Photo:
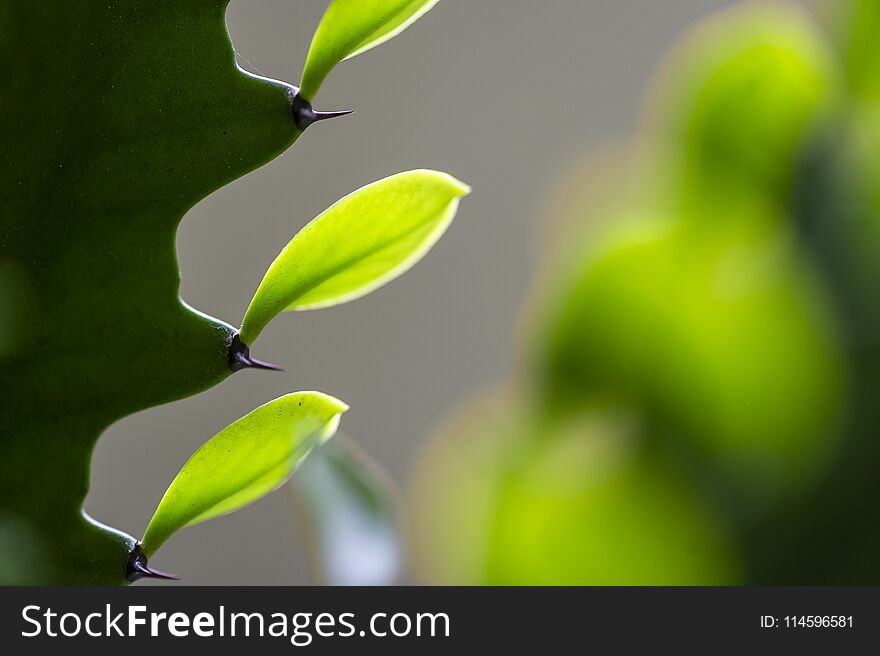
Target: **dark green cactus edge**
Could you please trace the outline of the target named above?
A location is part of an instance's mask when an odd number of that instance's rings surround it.
[[[229,351],[237,332],[230,325],[199,313],[180,301],[175,239],[178,224],[186,212],[208,194],[278,156],[301,135],[293,113],[295,87],[250,75],[237,68],[224,20],[228,0],[56,0],[52,3],[8,0],[0,6],[0,180],[0,267],[6,288],[1,311],[16,332],[3,334],[0,356],[0,515],[27,521],[48,548],[49,561],[26,576],[26,584],[122,584],[131,579],[135,538],[92,521],[80,510],[89,485],[90,456],[97,439],[108,426],[131,413],[198,393],[222,382],[242,359]]]

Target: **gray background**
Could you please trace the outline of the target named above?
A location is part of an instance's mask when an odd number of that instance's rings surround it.
[[[315,104],[324,109],[356,108],[355,116],[316,126],[286,155],[207,198],[185,217],[178,238],[183,298],[204,312],[237,325],[266,267],[295,231],[338,198],[364,184],[402,170],[424,167],[446,170],[474,186],[451,229],[427,258],[402,278],[365,299],[338,308],[279,316],[265,331],[253,354],[288,367],[285,373],[242,372],[204,395],[135,415],[112,427],[96,447],[87,510],[97,518],[139,536],[167,484],[193,451],[218,430],[260,404],[291,390],[316,389],[339,396],[352,405],[342,427],[403,484],[426,436],[456,405],[510,372],[514,325],[534,273],[537,218],[551,183],[588,150],[627,136],[637,124],[645,88],[658,61],[688,24],[730,2],[706,0],[442,0],[434,10],[402,36],[334,70]],[[153,561],[154,566],[184,574],[189,584],[286,584],[310,582],[288,495],[276,493],[243,511],[179,532]],[[231,0],[228,25],[243,68],[295,83],[325,1]]]

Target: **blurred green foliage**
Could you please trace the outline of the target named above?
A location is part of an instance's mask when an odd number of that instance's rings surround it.
[[[859,103],[880,104],[880,76],[877,71],[877,63],[880,58],[880,5],[874,0],[848,0],[844,2],[829,2],[829,6],[835,13],[835,26],[845,68],[848,86],[853,99]]]
[[[880,575],[879,476],[880,315],[874,302],[880,271],[880,0],[854,0],[830,3],[826,25],[794,3],[746,3],[711,18],[692,32],[667,60],[652,92],[646,125],[638,141],[638,182],[610,207],[573,216],[571,235],[585,242],[544,281],[528,322],[531,329],[520,379],[493,403],[483,402],[439,432],[418,471],[414,514],[417,560],[425,580],[442,583],[562,584],[879,583]],[[591,225],[584,239],[578,227]]]
[[[670,171],[666,184],[672,200],[679,203],[695,222],[713,225],[725,219],[736,220],[749,216],[752,203],[770,204],[773,208],[783,208],[790,196],[798,157],[811,130],[832,112],[840,99],[841,76],[833,51],[803,11],[781,4],[765,3],[760,7],[744,7],[712,18],[686,38],[662,70],[654,94],[651,120],[660,146],[659,158],[663,169]]]
[[[600,246],[555,307],[551,307],[539,374],[544,398],[551,412],[580,407],[592,395],[614,393],[704,451],[704,457],[751,480],[760,478],[765,491],[808,473],[827,452],[841,402],[842,377],[835,333],[829,328],[822,295],[792,246],[773,231],[767,232],[747,223],[712,232],[692,232],[684,225],[655,225],[625,230],[619,237]]]
[[[307,543],[313,577],[321,585],[353,586],[358,585],[391,585],[399,582],[403,565],[403,552],[401,544],[398,491],[387,473],[353,441],[343,436],[338,437],[317,449],[303,464],[290,486],[291,498],[298,512],[301,528]]]

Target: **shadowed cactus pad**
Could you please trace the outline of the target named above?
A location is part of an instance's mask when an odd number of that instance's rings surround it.
[[[23,536],[41,547],[39,559],[24,559],[16,583],[119,584],[150,573],[144,552],[132,537],[95,522],[82,512],[93,446],[104,429],[129,414],[204,391],[243,367],[268,367],[253,358],[233,327],[195,311],[181,300],[175,242],[177,227],[185,213],[205,196],[283,153],[312,122],[342,114],[317,112],[293,85],[248,74],[237,67],[225,24],[226,0],[183,0],[178,2],[65,0],[50,2],[8,0],[0,6],[0,300],[0,530]],[[373,46],[391,37],[424,13],[403,7],[389,15],[377,13],[367,34]],[[286,477],[282,476],[257,491],[266,492]]]

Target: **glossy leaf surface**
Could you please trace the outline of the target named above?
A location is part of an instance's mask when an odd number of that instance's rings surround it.
[[[307,310],[331,306],[359,298],[401,275],[425,255],[445,231],[455,216],[460,198],[471,191],[466,185],[446,174],[427,170],[417,170],[395,175],[362,188],[339,201],[311,222],[296,235],[270,266],[247,311],[242,325],[241,340],[250,345],[275,315],[286,310]]]
[[[314,447],[329,439],[336,431],[341,414],[347,410],[347,405],[334,398],[317,392],[302,392],[287,395],[261,406],[224,429],[200,448],[184,466],[166,491],[148,527],[143,540],[144,551],[149,557],[171,535],[184,526],[196,524],[233,511],[253,502],[282,485]]]
[[[343,60],[356,56],[389,40],[405,30],[437,4],[438,0],[333,0],[325,13],[313,39],[302,76],[301,94],[309,100],[313,100],[321,84],[332,69]]]

